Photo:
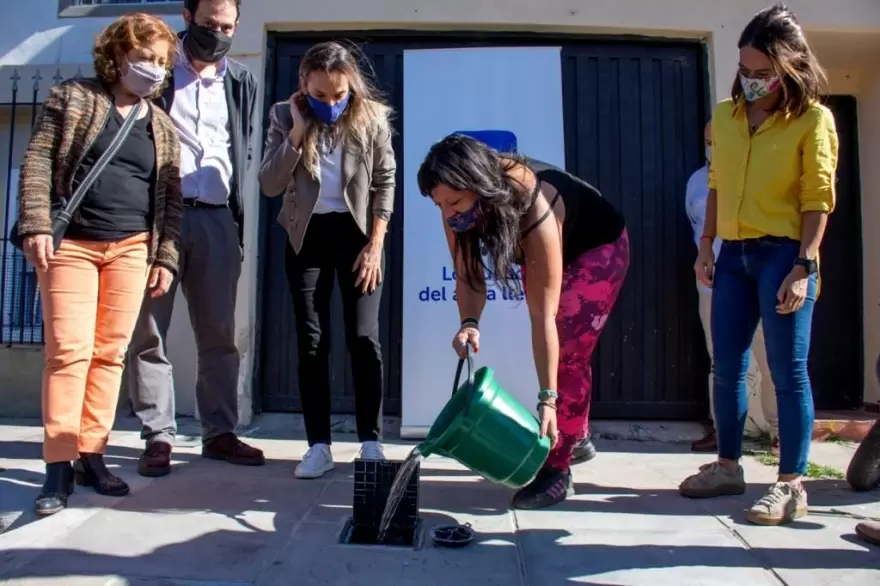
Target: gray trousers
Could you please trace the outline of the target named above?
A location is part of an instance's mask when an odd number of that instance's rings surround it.
[[[236,224],[230,210],[186,207],[181,227],[180,260],[178,275],[168,294],[158,298],[146,296],[129,349],[127,369],[131,404],[142,425],[141,437],[149,442],[162,441],[172,444],[177,430],[175,418],[175,397],[171,363],[166,354],[166,338],[171,320],[177,286],[181,286],[186,299],[198,353],[198,375],[196,387],[196,399],[202,426],[203,441],[234,430],[238,422],[237,393],[240,358],[235,342],[234,312],[242,259]]]

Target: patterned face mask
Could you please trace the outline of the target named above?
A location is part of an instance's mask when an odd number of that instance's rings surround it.
[[[474,202],[474,205],[469,209],[463,212],[457,213],[447,219],[447,223],[452,230],[456,232],[465,232],[475,227],[478,223],[480,218],[479,211],[478,202]]]
[[[778,89],[781,84],[779,76],[773,76],[765,78],[750,78],[740,74],[740,80],[743,90],[745,99],[749,102],[753,102],[765,97]]]

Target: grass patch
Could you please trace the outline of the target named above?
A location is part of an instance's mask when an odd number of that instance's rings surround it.
[[[779,463],[779,458],[767,451],[755,451],[753,450],[748,454],[761,463],[767,466],[778,467]]]
[[[818,465],[812,462],[808,462],[805,476],[809,478],[818,479],[845,479],[844,473],[832,467]],[[750,449],[743,452],[744,456],[751,456],[763,465],[774,467],[778,467],[780,459],[767,451]]]
[[[827,479],[845,479],[845,474],[839,470],[831,467],[818,465],[812,462],[808,462],[806,476],[810,478]]]

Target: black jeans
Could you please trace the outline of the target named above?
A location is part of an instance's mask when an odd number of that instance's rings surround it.
[[[379,332],[379,312],[382,289],[381,285],[371,293],[365,294],[354,285],[358,274],[351,269],[368,240],[349,213],[329,213],[312,215],[299,255],[287,243],[286,270],[293,299],[298,348],[300,394],[308,444],[331,443],[330,411],[331,407],[329,365],[331,321],[330,308],[335,275],[338,281],[343,304],[343,316],[347,347],[350,356],[355,394],[356,425],[359,441],[377,441],[383,389],[383,366]],[[384,274],[384,252],[381,266]]]

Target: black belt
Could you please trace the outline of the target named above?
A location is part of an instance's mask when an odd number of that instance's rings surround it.
[[[199,208],[208,209],[219,209],[229,207],[225,204],[214,204],[203,202],[197,199],[193,198],[183,199],[183,205],[187,207]]]

